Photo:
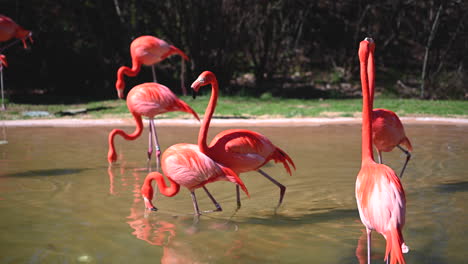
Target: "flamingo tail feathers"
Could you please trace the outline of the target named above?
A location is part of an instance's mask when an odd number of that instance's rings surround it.
[[[189,61],[189,57],[182,51],[176,47],[175,46],[171,46],[171,49],[170,54],[179,54],[184,60]]]
[[[272,158],[275,162],[276,163],[281,162],[285,168],[289,175],[292,175],[291,166],[295,169],[294,170],[296,169],[295,165],[293,161],[286,152],[277,147],[276,150],[273,155]]]
[[[181,111],[191,114],[199,121],[200,121],[200,120],[197,114],[188,104],[181,100],[179,100],[179,106]]]
[[[400,146],[401,145],[405,146],[408,151],[411,152],[413,151],[413,148],[411,143],[407,137],[406,137],[400,142]]]
[[[403,239],[403,235],[402,237],[401,231],[396,228],[394,228],[387,232],[386,237],[387,242],[386,243],[386,247],[385,260],[384,258],[385,262],[389,256],[390,258],[390,264],[406,264],[403,254],[408,252],[408,248],[404,242]]]
[[[249,198],[250,198],[250,196],[248,191],[245,185],[238,175],[238,174],[233,171],[232,169],[222,166],[220,166],[222,170],[230,181],[235,183],[239,185]]]

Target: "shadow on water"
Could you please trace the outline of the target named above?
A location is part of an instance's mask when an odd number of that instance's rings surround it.
[[[446,193],[461,192],[468,191],[468,181],[452,181],[454,182],[450,182],[442,183],[435,187],[437,191]]]
[[[85,168],[64,168],[62,169],[58,169],[38,170],[32,170],[21,172],[6,174],[1,177],[22,177],[53,176],[61,176],[66,175],[75,174],[91,169]]]
[[[251,217],[240,220],[235,220],[237,221],[252,224],[270,225],[275,226],[281,225],[290,226],[293,221],[295,225],[302,224],[306,224],[319,223],[326,222],[332,220],[341,220],[349,218],[355,219],[359,219],[359,215],[357,209],[347,209],[325,208],[315,208],[310,211],[316,211],[311,213],[303,215],[295,216],[291,216],[279,214],[274,215],[271,217],[267,218]]]

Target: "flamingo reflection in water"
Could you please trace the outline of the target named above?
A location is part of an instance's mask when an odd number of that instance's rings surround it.
[[[132,234],[138,239],[144,241],[150,245],[162,247],[163,250],[161,258],[161,263],[204,263],[208,261],[207,256],[204,252],[205,245],[190,242],[190,238],[197,239],[196,235],[199,230],[200,222],[191,222],[187,216],[169,216],[165,214],[159,214],[156,218],[141,206],[142,199],[140,193],[139,185],[141,173],[137,172],[131,173],[135,177],[133,195],[134,199],[126,222],[133,230]],[[242,241],[234,240],[236,241],[227,241],[221,242],[221,249],[225,253],[223,257],[236,258],[236,254],[242,246]],[[233,230],[237,230],[237,226],[229,222],[215,223],[210,223],[214,219],[209,219],[210,222],[208,226],[209,230],[216,230],[223,232]],[[223,249],[225,242],[227,250]],[[176,238],[178,233],[181,238]],[[198,245],[203,248],[197,248]]]

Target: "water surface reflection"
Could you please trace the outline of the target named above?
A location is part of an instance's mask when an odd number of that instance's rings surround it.
[[[313,127],[277,128],[249,128],[266,135],[294,159],[298,170],[290,177],[280,165],[269,164],[264,170],[287,187],[284,203],[275,213],[278,189],[257,173],[246,173],[241,176],[251,195],[250,200],[243,196],[242,208],[236,212],[235,187],[226,182],[218,182],[210,185],[209,189],[223,207],[223,212],[202,215],[198,222],[194,222],[192,205],[188,191],[183,188],[177,196],[170,198],[159,194],[157,200],[159,212],[146,212],[138,191],[147,173],[146,152],[146,136],[134,142],[118,142],[121,159],[109,170],[106,159],[108,128],[7,128],[8,143],[0,146],[0,209],[3,215],[0,225],[5,231],[0,236],[0,263],[145,263],[152,262],[175,263],[359,263],[362,249],[359,245],[364,229],[359,219],[354,196],[354,185],[360,162],[360,127],[356,125],[330,125]],[[467,227],[468,198],[466,172],[468,168],[468,140],[465,126],[405,125],[407,132],[414,145],[413,157],[407,168],[403,182],[407,197],[407,222],[403,233],[411,250],[405,257],[408,263],[464,263]],[[162,148],[181,142],[196,142],[197,128],[161,127],[158,131]],[[382,237],[375,235],[373,257],[376,263],[382,262],[386,244]],[[404,158],[399,151],[384,155],[388,165],[398,171]],[[199,195],[199,205],[204,208],[211,208],[211,201],[204,195]],[[209,131],[211,137],[225,128],[215,128]]]

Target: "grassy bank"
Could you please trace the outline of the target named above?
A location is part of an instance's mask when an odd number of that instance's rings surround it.
[[[360,116],[361,104],[361,99],[337,99],[315,100],[287,99],[268,97],[258,98],[234,96],[236,97],[220,97],[214,117],[223,118],[257,118],[282,117],[286,118],[299,117],[347,117]],[[41,105],[8,103],[6,111],[0,111],[0,119],[4,120],[42,118],[66,118],[66,117],[99,119],[104,118],[131,118],[124,100],[113,100],[99,101],[82,104],[63,105],[55,104]],[[468,101],[433,101],[413,99],[376,99],[375,108],[382,108],[391,109],[401,116],[431,116],[468,118]],[[186,102],[202,117],[210,96],[201,96],[193,99],[189,96],[180,98]],[[175,112],[162,115],[158,118],[184,118],[189,116],[184,113]]]

